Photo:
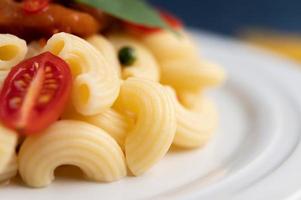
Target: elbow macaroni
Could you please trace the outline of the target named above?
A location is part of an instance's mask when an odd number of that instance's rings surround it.
[[[159,81],[159,68],[156,61],[150,52],[141,44],[136,40],[126,35],[109,35],[109,40],[114,46],[117,54],[121,48],[126,47],[131,47],[134,49],[136,58],[135,62],[132,65],[128,66],[123,66],[122,75],[123,78],[125,79],[129,77],[137,77],[155,81]]]
[[[64,119],[71,119],[80,120],[89,123],[98,127],[102,129],[112,136],[120,146],[123,150],[124,148],[124,144],[126,136],[129,130],[133,123],[133,120],[125,115],[111,108],[99,114],[91,116],[85,116],[81,115],[74,110],[74,108],[70,107],[65,111],[65,112],[62,117]]]
[[[172,32],[168,31],[161,31],[151,34],[149,34],[140,38],[143,43],[146,47],[148,47],[160,63],[163,60],[173,60],[176,58],[193,59],[198,58],[197,51],[197,50],[194,45],[190,38],[186,32],[182,30],[181,30],[177,33],[180,35],[176,36]]]
[[[206,102],[203,101],[202,103],[206,103],[206,106],[203,106],[203,109],[191,111],[182,106],[177,99],[175,92],[170,88],[166,88],[168,93],[171,95],[176,108],[177,128],[175,137],[173,143],[177,146],[188,148],[193,148],[201,146],[205,144],[208,140],[212,134],[216,127],[217,123],[217,113],[214,105],[211,101],[207,100]]]
[[[145,46],[148,47],[155,56],[158,61],[161,68],[161,83],[173,86],[175,89],[180,90],[186,91],[193,92],[203,89],[204,87],[220,85],[223,81],[225,77],[224,71],[218,66],[212,63],[202,61],[199,57],[197,50],[190,39],[188,35],[185,31],[181,30],[179,32],[180,36],[178,37],[173,34],[167,31],[161,31],[157,33],[147,35],[144,37],[139,38]]]
[[[205,97],[204,90],[208,87],[220,85],[225,78],[225,72],[217,65],[200,59],[196,48],[185,31],[180,30],[180,37],[176,37],[173,33],[166,31],[161,31],[135,38],[126,33],[108,33],[107,37],[98,34],[90,37],[85,40],[73,35],[65,33],[54,34],[48,41],[43,49],[37,41],[30,42],[27,49],[26,42],[12,35],[0,34],[0,84],[1,86],[10,69],[22,60],[36,55],[44,51],[49,51],[65,60],[71,69],[73,77],[73,87],[70,102],[60,119],[38,135],[29,136],[20,142],[20,151],[16,153],[17,137],[16,133],[0,125],[0,182],[8,180],[16,175],[17,170],[25,183],[32,187],[44,187],[50,184],[54,179],[54,170],[61,165],[73,165],[79,167],[89,180],[109,182],[114,181],[126,176],[128,167],[132,174],[136,176],[143,174],[164,157],[172,144],[184,148],[194,148],[203,146],[210,138],[218,124],[218,116],[214,103]],[[131,47],[135,50],[136,61],[129,66],[121,66],[118,59],[118,52],[123,47]]]
[[[120,77],[121,72],[121,68],[116,54],[115,51],[114,47],[104,36],[100,35],[95,35],[88,38],[87,37],[87,41],[91,44],[98,50],[102,53],[108,62],[110,66],[111,67],[115,69]]]
[[[170,85],[179,91],[194,92],[200,91],[206,87],[220,85],[223,81],[225,77],[224,71],[217,65],[212,63],[198,61],[196,60],[186,60],[173,60],[161,62],[161,66],[162,74],[161,82],[164,84]]]
[[[0,183],[3,182],[7,181],[12,178],[16,176],[18,169],[17,159],[16,155],[13,155],[11,159],[4,169],[2,171],[0,174]]]
[[[21,147],[18,159],[19,159],[19,172],[25,182],[32,187],[43,187],[49,185],[54,178],[54,171],[58,166],[65,165],[74,165],[79,167],[90,180],[99,181],[115,181],[126,175],[126,169],[123,152],[113,138],[109,136],[106,132],[97,127],[84,122],[68,120],[63,120],[55,123],[39,136],[28,137]]]
[[[108,63],[105,59],[103,55],[90,44],[84,40],[76,36],[65,33],[59,33],[52,36],[48,41],[43,51],[49,51],[65,60],[69,65],[74,77],[74,82],[72,96],[72,101],[77,111],[84,115],[92,115],[100,113],[111,106],[117,98],[120,86],[120,81],[116,72]]]
[[[15,152],[15,148],[17,143],[17,136],[15,132],[6,128],[1,125],[0,126],[0,173],[4,170],[6,166],[12,158]]]
[[[138,78],[128,78],[122,85],[120,94],[117,103],[120,107],[130,111],[136,113],[137,117],[135,125],[130,131],[125,142],[125,150],[127,163],[129,168],[134,175],[140,175],[150,168],[162,158],[167,152],[171,144],[174,137],[176,126],[175,109],[170,96],[166,94],[164,87],[155,82]]]
[[[7,34],[0,34],[0,70],[9,70],[14,66],[24,59],[25,55],[26,55],[27,49],[26,42],[23,40],[13,35]]]

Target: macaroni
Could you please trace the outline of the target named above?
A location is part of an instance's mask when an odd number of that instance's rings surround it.
[[[72,101],[77,111],[84,115],[94,115],[100,113],[111,106],[115,100],[117,98],[120,86],[120,82],[116,70],[113,69],[105,59],[102,53],[94,48],[93,46],[84,40],[76,36],[65,33],[59,33],[52,36],[48,41],[43,51],[49,51],[65,60],[69,65],[74,77],[74,83],[72,95]]]
[[[29,186],[36,187],[43,187],[49,185],[54,178],[54,171],[58,166],[65,165],[74,165],[80,168],[89,179],[95,181],[115,181],[126,175],[126,169],[123,152],[113,138],[104,131],[97,127],[84,122],[71,120],[62,120],[57,122],[47,129],[41,135],[37,136],[28,137],[21,147],[18,159],[19,159],[19,172],[22,178]]]
[[[146,79],[155,81],[159,81],[159,68],[156,61],[150,52],[141,44],[136,40],[126,35],[118,35],[114,34],[116,35],[109,35],[109,39],[112,43],[114,46],[117,53],[118,53],[118,51],[124,47],[130,47],[134,49],[136,58],[135,62],[132,65],[128,66],[123,66],[122,75],[123,78],[125,79],[129,77],[138,77]]]
[[[175,107],[170,97],[163,86],[158,83],[140,78],[128,78],[122,85],[120,95],[117,102],[121,108],[136,113],[137,117],[136,122],[126,138],[125,145],[126,160],[129,168],[134,175],[140,175],[150,168],[161,159],[167,152],[173,140],[175,134],[176,126]]]
[[[182,106],[177,99],[175,92],[171,88],[167,87],[167,92],[171,95],[176,108],[177,128],[175,137],[173,143],[177,146],[188,148],[193,148],[201,146],[205,144],[208,140],[214,131],[217,125],[217,113],[214,105],[211,101],[207,100],[203,101],[207,106],[203,106],[198,110],[191,111]]]
[[[0,173],[4,170],[6,166],[12,158],[14,154],[16,145],[17,143],[17,136],[15,132],[11,130],[4,127],[5,126],[0,125]]]
[[[3,182],[4,182],[16,176],[18,169],[17,159],[16,155],[13,155],[11,159],[4,169],[0,174],[0,183]]]
[[[114,47],[104,36],[100,35],[95,35],[88,38],[87,37],[87,41],[91,44],[98,50],[102,53],[108,62],[111,68],[112,66],[117,72],[120,77],[121,72],[121,68],[116,54],[115,51]]]
[[[0,34],[0,70],[8,70],[23,60],[26,54],[27,50],[26,42],[23,40],[13,35],[7,34]]]

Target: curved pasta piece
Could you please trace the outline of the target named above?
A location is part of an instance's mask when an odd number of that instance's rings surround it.
[[[109,40],[113,45],[114,46],[117,53],[121,48],[126,47],[131,47],[134,49],[135,53],[136,60],[135,61],[132,65],[128,66],[123,66],[122,75],[123,79],[125,79],[129,77],[137,77],[155,81],[159,81],[159,68],[157,63],[155,59],[148,49],[147,49],[141,44],[136,40],[126,35],[118,35],[114,34],[116,35],[110,35],[108,36]]]
[[[169,32],[171,31],[160,31],[155,33],[149,34],[145,36],[140,38],[147,48],[149,48],[159,62],[163,61],[164,60],[169,60],[185,58],[186,59],[194,59],[198,57],[198,52],[195,46],[189,36],[184,30],[180,30],[179,32],[179,36],[175,35],[176,34]]]
[[[4,182],[16,176],[18,170],[17,157],[16,155],[13,155],[11,159],[4,169],[2,171],[0,174],[0,182]]]
[[[84,115],[92,115],[97,114],[111,107],[118,95],[120,87],[120,81],[116,72],[107,62],[102,54],[86,41],[76,36],[65,33],[59,33],[52,36],[48,41],[43,51],[49,51],[65,60],[69,65],[74,77],[74,82],[72,94],[72,103],[78,112]]]
[[[203,94],[202,96],[203,91],[193,92],[187,92],[177,91],[176,93],[179,101],[184,107],[189,109],[192,110],[202,101]]]
[[[9,162],[13,156],[15,152],[15,148],[17,143],[17,134],[13,131],[1,125],[0,126],[0,173],[4,170],[6,166]]]
[[[97,127],[84,122],[71,120],[62,120],[55,123],[42,133],[40,135],[27,138],[21,147],[18,159],[19,159],[19,173],[26,184],[33,187],[43,187],[49,185],[54,178],[54,171],[58,166],[65,165],[74,165],[79,167],[90,180],[97,181],[104,181],[108,182],[117,180],[126,175],[126,167],[123,152],[113,138],[104,131]]]
[[[114,47],[104,36],[100,35],[94,35],[86,39],[91,44],[98,50],[102,53],[108,62],[110,66],[111,67],[115,69],[120,77],[121,71],[121,69]]]
[[[109,134],[115,139],[122,149],[124,149],[124,145],[126,137],[133,123],[133,121],[129,118],[122,114],[112,109],[109,109],[109,110],[97,115],[91,116],[85,116],[83,119],[84,121],[94,125],[104,130]]]
[[[120,95],[116,103],[119,107],[125,109],[123,110],[134,112],[137,116],[135,125],[130,131],[126,139],[125,144],[126,159],[129,168],[134,175],[139,175],[145,172],[161,159],[167,152],[174,138],[176,127],[175,107],[170,97],[166,92],[165,88],[160,83],[139,78],[129,78],[122,83]]]
[[[26,55],[27,49],[26,42],[23,40],[13,35],[9,34],[0,34],[0,70],[8,70],[24,59],[25,55]]]
[[[124,144],[127,133],[128,135],[129,130],[133,123],[133,120],[125,115],[111,108],[99,114],[91,116],[85,116],[78,114],[80,113],[75,112],[73,108],[68,108],[62,116],[62,119],[72,119],[84,121],[88,123],[92,124],[102,129],[112,136],[120,146],[123,150],[124,148]]]
[[[200,90],[206,87],[213,86],[217,86],[223,83],[225,76],[224,70],[222,68],[215,64],[207,62],[201,62],[198,60],[188,60],[182,59],[184,60],[171,60],[165,61],[161,63],[161,71],[162,75],[161,82],[164,84],[170,85],[176,89],[176,90],[185,91],[195,92]]]
[[[188,148],[194,148],[199,147],[205,144],[209,139],[212,134],[215,130],[217,126],[218,122],[217,112],[215,106],[211,101],[207,99],[202,101],[202,106],[199,110],[195,110],[191,111],[182,106],[177,99],[176,93],[169,87],[167,87],[167,92],[171,95],[176,108],[177,128],[175,137],[173,143],[177,146]]]

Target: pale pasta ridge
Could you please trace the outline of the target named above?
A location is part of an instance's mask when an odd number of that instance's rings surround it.
[[[121,72],[121,68],[118,60],[117,55],[115,52],[114,46],[110,43],[110,41],[102,35],[99,34],[95,35],[94,35],[86,39],[91,44],[98,50],[102,53],[108,62],[110,66],[114,68],[117,72],[120,77]]]
[[[97,114],[109,108],[114,102],[118,95],[120,87],[120,81],[117,73],[109,64],[104,57],[103,54],[86,41],[76,36],[65,33],[59,33],[53,35],[48,41],[43,51],[49,51],[65,60],[69,65],[74,77],[74,82],[72,94],[72,101],[77,111],[84,115],[92,115]]]
[[[13,155],[10,160],[8,164],[6,166],[2,171],[0,174],[0,183],[3,182],[7,181],[12,178],[15,177],[18,171],[17,155]]]
[[[108,35],[108,38],[115,48],[117,54],[120,49],[124,47],[130,47],[134,49],[136,59],[134,63],[129,66],[123,66],[122,74],[122,78],[125,79],[129,77],[137,77],[155,81],[159,81],[160,75],[160,71],[157,62],[149,50],[143,46],[143,44],[137,40],[136,40],[128,35],[124,34],[110,34],[112,35]]]
[[[10,69],[23,60],[26,54],[27,50],[26,42],[23,40],[13,35],[9,34],[0,34],[0,86],[2,85]]]
[[[167,31],[160,31],[157,33],[147,35],[138,39],[150,50],[158,61],[161,71],[161,77],[160,81],[164,84],[173,86],[176,90],[180,90],[192,92],[198,91],[206,87],[220,85],[223,81],[225,77],[225,73],[221,67],[216,64],[206,61],[205,61],[199,57],[197,49],[187,33],[183,30],[179,30],[178,36]]]
[[[114,181],[126,176],[126,167],[123,152],[113,138],[100,128],[84,122],[72,120],[61,120],[52,125],[40,135],[28,137],[22,145],[20,151],[18,159],[19,161],[19,173],[27,185],[34,187],[43,187],[48,185],[54,180],[54,171],[58,166],[65,165],[73,165],[79,167],[87,177],[89,180],[98,181]]]
[[[71,119],[80,120],[94,125],[102,129],[112,136],[120,146],[123,150],[126,136],[128,133],[130,128],[133,124],[133,119],[112,108],[109,109],[99,114],[90,116],[85,116],[81,115],[78,113],[71,107],[66,110],[62,117],[62,119]]]
[[[17,133],[1,125],[0,126],[0,173],[4,170],[6,166],[12,158],[15,152],[15,148],[17,143]]]
[[[151,81],[139,78],[129,78],[122,83],[120,95],[116,103],[122,108],[128,111],[134,112],[136,115],[136,122],[126,138],[125,145],[126,159],[129,168],[134,175],[140,175],[150,168],[161,159],[167,152],[173,140],[175,134],[176,126],[175,108],[170,96],[166,92],[165,88],[161,84]]]
[[[188,148],[194,148],[199,147],[205,144],[209,139],[213,132],[214,132],[218,122],[217,117],[217,112],[213,103],[207,99],[200,103],[207,103],[201,109],[197,110],[190,110],[181,105],[177,99],[176,94],[170,87],[167,87],[166,90],[171,95],[176,108],[177,128],[175,137],[173,143],[177,146]]]

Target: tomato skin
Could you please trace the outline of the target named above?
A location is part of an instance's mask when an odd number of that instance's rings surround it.
[[[24,0],[23,3],[23,11],[27,14],[32,14],[37,13],[41,11],[42,11],[48,7],[50,0]]]
[[[72,76],[68,65],[65,61],[49,52],[46,52],[39,55],[23,61],[14,67],[12,69],[5,80],[0,95],[0,121],[8,127],[17,130],[20,134],[29,135],[38,133],[47,127],[58,119],[62,113],[71,93],[72,81]]]
[[[131,32],[133,33],[144,34],[150,34],[162,31],[162,29],[160,28],[150,27],[143,25],[137,24],[130,22],[126,22],[125,20],[124,24],[125,28]],[[164,19],[166,23],[168,23],[171,27],[175,29],[179,29],[183,27],[183,24],[180,19],[165,11],[160,11],[160,15],[162,19]]]

